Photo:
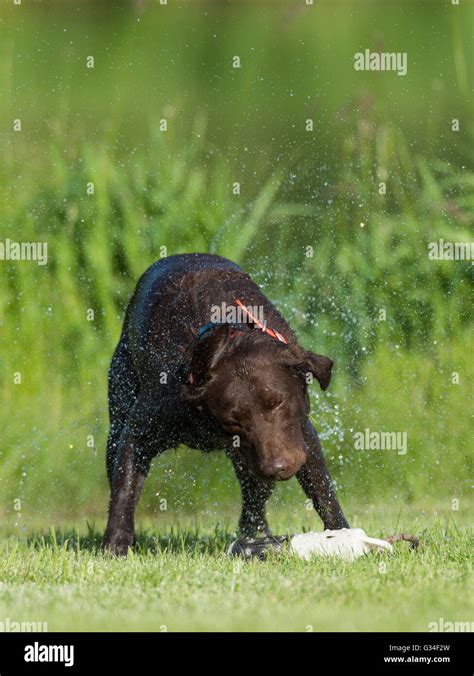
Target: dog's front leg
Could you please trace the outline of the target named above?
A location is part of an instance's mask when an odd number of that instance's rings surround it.
[[[236,475],[240,483],[242,499],[242,510],[239,522],[239,536],[247,538],[254,538],[259,535],[264,535],[269,536],[271,532],[267,522],[265,510],[265,505],[273,490],[275,481],[265,481],[257,479],[236,455],[231,453],[231,457]]]
[[[338,501],[328,472],[318,436],[311,423],[308,419],[303,428],[303,432],[307,453],[307,459],[305,463],[296,475],[299,482],[308,498],[312,500],[314,506],[323,521],[325,529],[337,529],[349,527]]]

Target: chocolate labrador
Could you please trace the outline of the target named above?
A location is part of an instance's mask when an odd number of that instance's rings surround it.
[[[166,450],[182,444],[205,451],[225,449],[232,462],[241,487],[243,505],[239,525],[240,533],[246,537],[270,533],[265,514],[265,504],[277,480],[286,480],[295,475],[328,529],[348,527],[332,486],[317,434],[308,418],[310,408],[307,387],[314,376],[324,391],[330,383],[332,360],[301,348],[288,324],[247,274],[236,264],[222,257],[205,254],[184,254],[161,259],[151,266],[140,279],[127,309],[121,337],[113,357],[109,373],[109,398],[110,428],[107,450],[107,471],[111,489],[108,523],[104,539],[105,548],[123,556],[134,541],[134,513],[152,458]]]

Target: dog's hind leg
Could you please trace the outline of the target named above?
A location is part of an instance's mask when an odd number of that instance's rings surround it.
[[[139,396],[120,435],[113,464],[110,469],[111,496],[109,507],[108,525],[104,537],[104,547],[116,555],[126,555],[128,548],[132,546],[135,539],[134,514],[152,458],[156,453],[149,426],[151,418],[151,407],[148,401]]]
[[[119,444],[119,453],[116,464],[114,475],[111,480],[111,497],[109,507],[108,525],[104,537],[104,547],[115,555],[126,555],[129,547],[133,545],[135,539],[134,520],[134,514],[146,476],[147,472],[140,469],[135,459],[138,449],[134,440],[126,429],[122,434]]]
[[[264,535],[271,535],[266,517],[265,508],[266,502],[272,493],[275,481],[268,481],[260,480],[253,475],[239,458],[232,454],[231,457],[236,475],[240,483],[242,498],[242,510],[239,522],[239,535],[246,538],[252,538],[259,534]]]
[[[112,359],[111,365],[109,370],[108,389],[109,409],[110,427],[107,444],[107,476],[111,485],[121,435],[139,392],[139,381],[133,365],[132,360],[123,337],[122,337]]]

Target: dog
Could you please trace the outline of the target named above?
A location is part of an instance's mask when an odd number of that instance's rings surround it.
[[[241,487],[242,510],[239,522],[239,535],[249,538],[270,533],[265,513],[265,504],[276,482],[295,476],[322,519],[325,529],[347,528],[348,524],[337,500],[322,452],[319,438],[308,417],[310,411],[308,384],[314,377],[324,391],[331,380],[332,359],[304,350],[287,323],[250,277],[236,264],[224,258],[208,254],[184,254],[163,258],[152,265],[141,277],[127,308],[122,332],[109,369],[109,401],[110,429],[107,445],[107,472],[111,493],[104,547],[116,555],[125,555],[135,541],[134,513],[152,459],[166,450],[183,444],[207,452],[224,449],[230,458]],[[230,317],[211,318],[217,308],[231,308]]]

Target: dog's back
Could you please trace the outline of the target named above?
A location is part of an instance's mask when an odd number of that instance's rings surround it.
[[[236,300],[241,300],[246,304],[260,307],[269,323],[292,340],[293,334],[285,321],[251,278],[235,263],[222,257],[208,254],[181,254],[162,259],[153,264],[141,277],[129,305],[123,331],[123,338],[128,344],[136,370],[143,378],[165,366],[171,372],[182,361],[182,355],[197,330],[211,320],[212,309],[222,305],[235,306]]]

